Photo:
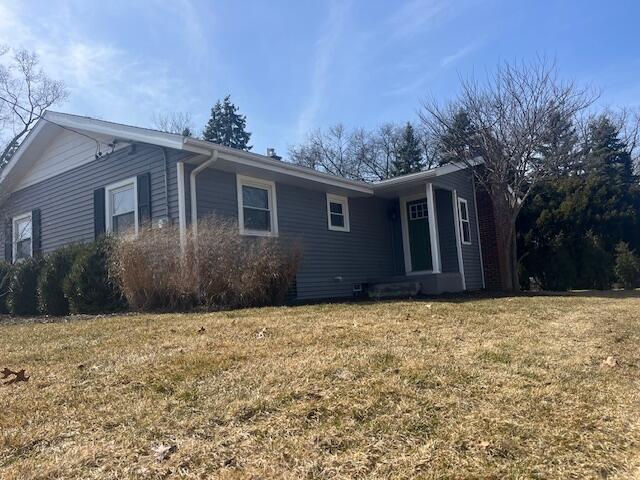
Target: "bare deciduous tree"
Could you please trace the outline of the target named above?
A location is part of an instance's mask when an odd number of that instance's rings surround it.
[[[342,124],[338,124],[325,131],[318,129],[310,133],[304,143],[289,148],[290,160],[294,163],[312,168],[320,171],[354,179],[361,179],[360,159],[356,159],[353,155],[352,136]]]
[[[373,130],[367,130],[360,128],[349,131],[341,124],[332,127],[325,131],[319,129],[310,133],[304,142],[289,148],[290,161],[321,171],[354,179],[368,181],[385,180],[393,175],[393,163],[396,159],[401,141],[402,128],[392,123],[386,123]],[[436,164],[434,150],[431,145],[426,145],[430,140],[427,131],[418,132],[423,151],[427,155],[425,164],[430,168]]]
[[[192,118],[191,114],[187,112],[170,112],[168,113],[154,113],[152,117],[152,123],[155,128],[164,132],[177,134],[185,136],[192,136],[193,129]]]
[[[40,67],[36,53],[23,49],[15,51],[10,63],[4,65],[0,64],[0,168],[4,167],[25,137],[46,109],[67,99],[68,93],[63,82],[54,80],[48,77]],[[0,55],[6,55],[9,51],[8,47],[2,47],[0,51]]]
[[[516,239],[515,230],[518,214],[532,187],[550,173],[548,161],[540,152],[540,147],[553,119],[558,115],[566,119],[572,119],[591,104],[595,98],[589,91],[558,79],[556,66],[540,59],[530,63],[502,64],[482,83],[473,78],[461,81],[461,92],[456,100],[442,107],[436,101],[425,101],[420,116],[423,126],[437,138],[455,131],[452,124],[454,112],[465,111],[470,121],[474,144],[485,162],[483,168],[473,168],[476,180],[488,193],[492,201],[496,226],[500,272],[503,288],[509,291],[518,290]],[[474,159],[471,149],[461,148],[454,152],[461,163],[473,167]],[[460,138],[459,145],[466,145],[469,138]]]

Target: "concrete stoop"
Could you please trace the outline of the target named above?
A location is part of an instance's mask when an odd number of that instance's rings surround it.
[[[378,283],[371,286],[368,291],[369,297],[377,299],[384,298],[415,296],[421,291],[422,287],[421,282],[413,281],[403,281],[405,282],[400,282]]]

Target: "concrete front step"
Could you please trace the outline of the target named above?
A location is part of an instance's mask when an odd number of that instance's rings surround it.
[[[378,283],[370,286],[368,292],[369,297],[378,299],[383,298],[387,298],[409,296],[416,296],[421,291],[422,285],[420,282],[414,281],[405,281],[403,282],[398,282]]]

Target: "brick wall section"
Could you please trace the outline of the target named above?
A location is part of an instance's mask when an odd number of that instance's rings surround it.
[[[492,202],[488,193],[482,187],[477,186],[476,198],[477,202],[478,218],[482,251],[485,283],[485,288],[490,291],[497,291],[502,289],[500,276],[495,223]]]

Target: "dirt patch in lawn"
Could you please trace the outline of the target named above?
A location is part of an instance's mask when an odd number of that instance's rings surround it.
[[[637,478],[640,471],[640,299],[633,296],[585,297],[534,297],[316,305],[188,315],[126,315],[50,323],[0,324],[0,368],[26,369],[29,381],[0,387],[0,477],[4,479],[33,478],[342,478],[365,477],[406,478]]]

